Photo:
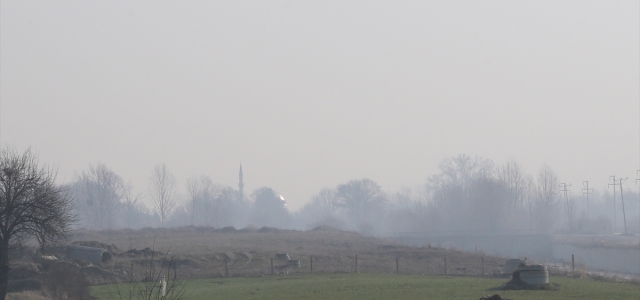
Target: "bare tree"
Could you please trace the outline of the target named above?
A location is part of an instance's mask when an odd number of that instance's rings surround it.
[[[95,166],[89,166],[89,170],[82,172],[73,185],[73,192],[76,203],[76,207],[82,217],[82,221],[88,223],[93,229],[108,229],[114,227],[123,204],[121,201],[125,198],[130,188],[119,175],[116,174],[102,163]]]
[[[5,299],[8,287],[9,261],[9,251],[14,247],[19,247],[24,240],[34,236],[43,248],[46,243],[60,240],[66,237],[75,218],[72,213],[73,205],[65,189],[55,184],[56,172],[51,169],[38,166],[38,157],[28,150],[21,155],[8,147],[0,151],[0,299]]]
[[[123,207],[124,205],[124,215],[123,213],[124,221],[124,225],[128,228],[134,228],[134,221],[137,215],[141,214],[141,209],[139,205],[139,200],[143,198],[141,194],[135,194],[134,196],[132,189],[129,187],[124,195]]]
[[[346,211],[358,225],[366,225],[370,218],[374,217],[377,212],[383,208],[382,206],[387,203],[387,198],[380,185],[369,179],[363,179],[359,180],[352,180],[344,184],[337,186],[337,200],[336,202],[337,206],[344,208]]]
[[[494,164],[491,160],[482,158],[477,156],[472,157],[466,154],[460,154],[460,155],[442,160],[439,166],[441,173],[433,176],[429,179],[429,182],[432,187],[445,186],[459,186],[465,194],[468,191],[472,184],[477,179],[493,176],[494,172]]]
[[[172,173],[168,171],[165,164],[155,166],[150,179],[151,183],[150,188],[150,192],[152,203],[154,208],[161,218],[161,226],[164,226],[164,221],[171,213],[176,206],[177,202],[176,195],[175,196],[177,186],[175,177]]]
[[[557,194],[557,190],[559,182],[556,173],[546,164],[539,170],[537,181],[537,193],[535,209],[538,228],[541,231],[548,231],[553,227],[555,218],[554,214],[553,214],[557,206],[558,199]]]
[[[221,196],[223,188],[216,185],[213,182],[208,176],[202,175],[199,177],[193,177],[187,180],[187,190],[189,197],[184,207],[189,215],[191,225],[194,225],[198,219],[207,219],[205,220],[200,220],[206,222],[212,219],[219,217],[220,209],[222,202]]]
[[[476,156],[472,157],[465,154],[461,154],[454,157],[444,159],[439,165],[440,173],[430,177],[425,188],[431,209],[436,213],[431,214],[432,220],[430,221],[441,229],[452,230],[469,230],[473,223],[467,222],[461,222],[461,220],[471,220],[476,213],[472,208],[476,207],[474,201],[481,199],[477,195],[473,195],[473,190],[481,187],[478,182],[492,179],[495,175],[494,163],[490,160]]]
[[[323,218],[327,218],[334,217],[337,209],[337,191],[333,189],[323,188],[319,193],[312,198],[311,205],[314,209],[317,214]]]
[[[507,204],[511,213],[515,212],[516,208],[524,204],[526,193],[526,176],[524,168],[515,160],[510,160],[499,168],[498,173],[498,178],[507,185],[510,200]]]
[[[524,186],[525,186],[524,191],[526,206],[529,218],[529,232],[532,233],[534,227],[533,223],[534,217],[534,209],[536,202],[537,193],[536,188],[536,184],[533,176],[529,175],[525,177]]]
[[[335,189],[323,188],[319,193],[312,197],[311,201],[305,205],[295,214],[301,225],[307,228],[313,228],[321,225],[325,225],[337,228],[342,228],[342,220],[339,219],[338,214],[339,207],[337,205],[337,193]]]

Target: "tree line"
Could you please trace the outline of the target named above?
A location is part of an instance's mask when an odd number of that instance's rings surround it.
[[[592,216],[585,215],[584,200],[581,194],[563,198],[557,173],[547,164],[530,174],[515,159],[499,165],[487,158],[462,154],[441,160],[438,173],[430,176],[422,186],[387,193],[378,183],[370,179],[355,179],[331,188],[323,188],[298,211],[289,211],[283,197],[271,187],[262,187],[247,195],[232,187],[215,183],[210,177],[203,175],[190,178],[183,183],[185,194],[178,195],[180,184],[164,164],[156,166],[151,173],[147,195],[133,194],[131,185],[103,164],[91,166],[67,185],[75,205],[75,211],[80,218],[76,226],[93,229],[130,228],[165,226],[261,227],[265,226],[290,229],[308,229],[323,225],[375,235],[392,232],[445,231],[544,233],[556,231],[591,233],[607,233],[612,231],[610,190],[591,194]],[[637,194],[627,190],[631,212],[638,206]],[[630,216],[631,227],[637,228],[638,216]],[[140,200],[147,198],[148,207]]]

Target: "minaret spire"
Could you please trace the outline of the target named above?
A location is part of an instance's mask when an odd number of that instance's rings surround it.
[[[239,195],[241,200],[244,198],[243,189],[244,188],[243,175],[242,165],[240,163],[239,174],[239,181],[238,185],[239,189]]]

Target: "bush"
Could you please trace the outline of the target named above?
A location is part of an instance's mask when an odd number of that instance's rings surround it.
[[[10,293],[8,294],[6,299],[9,300],[49,300],[49,298],[47,298],[39,293],[30,291],[26,291],[24,292],[14,293]]]
[[[32,279],[27,279],[9,280],[8,285],[8,292],[13,292],[32,291],[36,291],[41,289],[41,282],[34,278],[30,278]]]
[[[90,293],[89,282],[83,273],[81,268],[68,262],[54,262],[46,265],[46,271],[42,275],[42,289],[43,293],[53,299],[91,299]]]

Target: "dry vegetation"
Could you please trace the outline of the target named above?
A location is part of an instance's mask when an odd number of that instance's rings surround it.
[[[300,261],[300,268],[289,268],[289,273],[301,273],[310,272],[310,260],[313,256],[313,272],[355,272],[355,257],[358,256],[358,273],[396,273],[396,256],[399,260],[399,272],[403,274],[443,274],[445,256],[447,260],[448,275],[481,275],[483,253],[473,254],[435,247],[413,247],[401,245],[392,241],[363,236],[357,233],[340,231],[329,228],[318,228],[308,231],[297,231],[281,230],[270,228],[237,230],[230,227],[219,229],[204,227],[183,227],[183,228],[127,230],[91,231],[81,230],[74,233],[72,240],[76,243],[111,248],[115,256],[110,264],[102,267],[114,272],[120,281],[139,280],[153,250],[157,260],[168,250],[174,259],[175,268],[170,271],[170,276],[181,278],[208,278],[225,276],[225,259],[229,277],[250,276],[259,276],[271,273],[270,260],[278,253],[288,253],[291,259]],[[485,274],[498,274],[502,272],[503,259],[492,257],[484,257]],[[276,267],[283,263],[275,258],[274,263]]]
[[[621,235],[600,235],[590,236],[578,235],[574,236],[570,235],[559,235],[553,237],[555,243],[568,244],[584,248],[605,248],[628,249],[640,249],[640,241],[637,236],[631,235],[627,236]]]

